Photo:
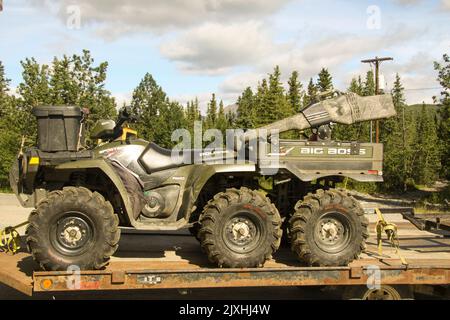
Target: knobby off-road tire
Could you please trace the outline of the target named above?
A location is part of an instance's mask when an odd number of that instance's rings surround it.
[[[245,188],[238,189],[229,189],[225,192],[217,193],[204,208],[200,220],[201,227],[199,233],[201,244],[210,261],[221,267],[235,268],[262,267],[265,261],[271,258],[273,253],[279,248],[282,234],[281,227],[281,218],[277,209],[262,193]]]
[[[119,219],[114,213],[111,204],[100,194],[81,187],[66,187],[61,190],[53,191],[49,193],[48,197],[40,202],[35,210],[30,214],[28,227],[26,231],[27,237],[27,245],[35,261],[45,270],[63,271],[73,264],[83,270],[100,269],[107,264],[110,257],[117,249],[120,236]]]
[[[365,248],[365,242],[369,235],[367,228],[368,226],[368,220],[364,215],[364,211],[358,202],[344,191],[335,189],[325,190],[317,190],[315,194],[309,194],[296,204],[294,213],[289,222],[290,226],[291,248],[298,256],[300,260],[310,266],[345,266],[358,257]]]

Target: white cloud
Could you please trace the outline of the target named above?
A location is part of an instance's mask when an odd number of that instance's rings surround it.
[[[183,33],[176,39],[163,43],[160,48],[162,55],[171,60],[177,62],[183,71],[207,74],[218,74],[227,72],[233,66],[252,64],[263,59],[268,55],[272,55],[277,48],[272,42],[269,33],[263,27],[261,22],[249,21],[243,23],[229,24],[225,25],[216,23],[206,23],[198,27],[189,30]]]
[[[255,89],[259,81],[263,80],[264,74],[260,73],[244,72],[227,77],[222,83],[219,87],[220,92],[226,94],[231,94],[237,96],[242,92],[245,88],[250,87],[253,89]]]
[[[441,0],[441,5],[442,9],[447,10],[445,11],[450,11],[450,0]]]
[[[290,0],[273,0],[269,1],[251,0],[154,0],[150,1],[144,0],[95,0],[79,0],[75,2],[71,0],[28,0],[31,4],[53,10],[65,22],[68,17],[67,8],[74,5],[79,6],[81,13],[81,21],[83,25],[90,24],[95,26],[99,35],[109,38],[116,37],[129,32],[138,31],[144,31],[163,32],[196,25],[206,21],[235,21],[252,19],[271,14],[279,9]]]
[[[82,15],[82,26],[90,25],[90,29],[105,39],[113,39],[132,32],[150,32],[154,34],[165,34],[156,41],[162,41],[159,48],[162,56],[173,62],[185,73],[205,75],[227,75],[217,89],[225,101],[234,102],[237,96],[248,86],[254,87],[276,65],[280,65],[284,82],[292,70],[298,70],[304,83],[308,78],[316,75],[323,66],[329,68],[340,88],[344,90],[355,71],[349,73],[349,67],[363,58],[385,53],[396,57],[394,63],[383,65],[387,83],[391,83],[392,75],[398,72],[405,78],[405,87],[428,87],[435,77],[432,68],[432,63],[438,50],[442,53],[448,51],[448,40],[443,40],[439,46],[435,40],[441,32],[448,39],[444,29],[431,32],[424,27],[418,28],[413,23],[392,28],[391,24],[386,31],[354,34],[355,29],[346,28],[330,30],[330,18],[318,14],[303,22],[306,27],[320,22],[324,27],[299,30],[300,35],[297,40],[283,28],[276,28],[267,17],[271,16],[291,0],[262,1],[258,0],[192,0],[188,1],[140,0],[80,0],[76,2],[80,7]],[[49,8],[64,21],[67,17],[66,7],[73,4],[74,0],[27,0],[38,6]],[[199,96],[203,109],[210,98],[210,93],[180,94],[173,99],[183,102]],[[422,4],[424,0],[391,0],[401,6],[410,6]],[[418,91],[408,95],[408,100],[417,101],[433,94]],[[440,11],[450,10],[450,0],[440,0]],[[368,67],[362,64],[357,73],[364,75]],[[117,94],[118,101],[126,101],[126,94]],[[429,18],[424,15],[425,27]],[[348,19],[354,17],[349,12]],[[406,10],[398,7],[394,10]]]
[[[132,96],[132,92],[114,92],[116,93],[112,93],[112,95],[115,99],[117,107],[120,108],[125,104],[125,105],[129,105],[131,104]]]
[[[413,5],[421,3],[424,0],[395,0],[393,1],[401,5]]]
[[[368,35],[340,34],[322,37],[316,41],[303,46],[296,45],[292,40],[281,43],[275,42],[272,35],[261,22],[249,21],[231,24],[207,23],[200,26],[189,29],[170,41],[163,42],[160,48],[162,55],[172,61],[176,62],[182,71],[190,73],[214,75],[229,73],[235,66],[251,66],[259,73],[267,73],[277,64],[284,70],[300,69],[302,76],[310,77],[318,73],[321,67],[333,67],[365,54],[399,45],[416,37],[418,30],[413,30],[401,25],[384,34],[372,36]]]

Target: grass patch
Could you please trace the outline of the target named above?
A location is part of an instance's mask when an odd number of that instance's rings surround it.
[[[0,193],[13,193],[12,189],[10,187],[6,187],[6,186],[4,187],[0,187]]]

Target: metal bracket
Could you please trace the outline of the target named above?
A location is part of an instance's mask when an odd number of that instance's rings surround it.
[[[358,142],[351,142],[350,153],[352,155],[360,155],[360,143]]]
[[[361,267],[351,267],[350,270],[350,278],[353,279],[358,279],[362,277],[363,273],[363,268]]]
[[[113,271],[111,275],[111,283],[114,284],[121,284],[125,283],[125,272],[121,271]]]

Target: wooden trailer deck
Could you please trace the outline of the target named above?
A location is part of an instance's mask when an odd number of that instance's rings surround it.
[[[30,255],[23,250],[14,256],[0,253],[0,282],[29,295],[44,291],[51,292],[81,290],[124,290],[133,289],[247,287],[338,285],[366,285],[370,277],[378,276],[373,272],[379,272],[382,284],[437,285],[448,285],[450,281],[450,237],[440,234],[418,230],[412,223],[399,217],[394,221],[399,229],[401,253],[408,263],[407,267],[403,265],[390,244],[384,241],[382,257],[378,256],[373,222],[370,227],[371,235],[366,253],[358,260],[347,267],[303,267],[288,248],[281,248],[263,268],[239,269],[217,269],[209,263],[196,240],[185,233],[169,235],[153,234],[143,237],[141,233],[123,233],[119,249],[106,269],[98,271],[81,271],[78,277],[72,273],[64,272],[49,272],[35,271],[37,267]],[[389,215],[386,215],[387,220],[391,220]]]

